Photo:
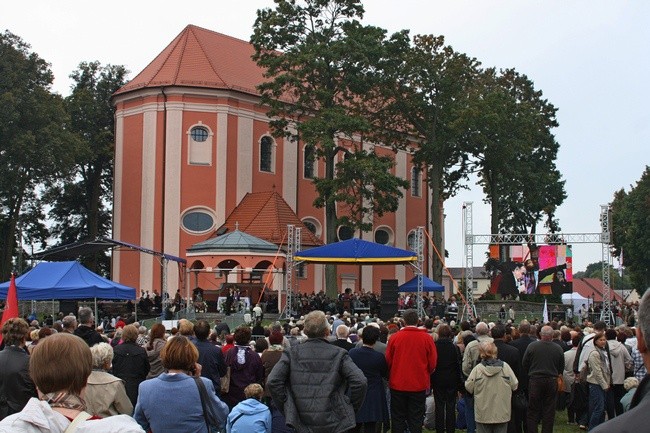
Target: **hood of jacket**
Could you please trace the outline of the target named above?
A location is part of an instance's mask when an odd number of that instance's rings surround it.
[[[485,375],[490,377],[500,373],[503,369],[504,361],[497,359],[488,359],[490,360],[485,360],[480,363],[481,368],[482,368]]]
[[[270,409],[258,400],[250,398],[240,402],[237,406],[237,408],[241,414],[242,413],[246,415],[252,415],[261,413]]]
[[[627,351],[627,349],[623,344],[616,340],[608,340],[607,343],[609,347],[609,351],[611,356],[616,357],[622,356],[623,350]]]

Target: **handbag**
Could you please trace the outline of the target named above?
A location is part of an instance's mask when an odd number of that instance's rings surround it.
[[[222,377],[220,379],[220,383],[221,393],[226,395],[229,391],[230,381],[231,372],[231,368],[229,365],[227,368],[226,374]]]
[[[557,393],[560,394],[564,393],[564,381],[562,373],[557,376]]]
[[[68,426],[64,432],[65,433],[74,433],[77,429],[77,428],[80,423],[85,421],[92,417],[92,415],[84,411],[81,411],[72,421]]]
[[[528,405],[528,402],[526,394],[521,390],[518,390],[513,393],[513,405],[515,409],[520,411],[523,410],[527,409]]]
[[[215,415],[212,410],[212,407],[209,403],[209,398],[208,394],[207,389],[201,378],[202,377],[193,377],[196,383],[199,390],[200,397],[203,414],[204,419],[209,432],[215,431],[215,427],[216,428],[220,427],[220,423]]]

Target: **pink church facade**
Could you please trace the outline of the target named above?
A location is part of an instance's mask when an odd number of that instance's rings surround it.
[[[194,26],[188,26],[140,73],[114,95],[113,102],[116,109],[116,122],[113,238],[188,259],[187,267],[192,268],[194,259],[186,249],[213,236],[247,193],[274,191],[280,194],[296,215],[320,240],[324,241],[325,211],[312,206],[316,196],[311,177],[324,174],[323,163],[305,164],[305,144],[272,137],[265,108],[260,105],[255,86],[263,80],[262,72],[251,59],[252,47],[246,42]],[[409,152],[401,151],[395,154],[395,174],[412,182],[411,188],[405,191],[397,212],[372,218],[373,231],[354,236],[407,249],[413,232],[419,226],[429,227],[430,195],[423,175],[412,166]],[[143,290],[159,292],[163,277],[158,258],[129,251],[114,251],[112,270],[114,280]],[[382,279],[397,279],[400,284],[414,276],[412,270],[402,266],[389,265],[373,267],[338,266],[339,287],[378,292]],[[325,290],[323,265],[311,265],[299,284],[300,291],[308,292]],[[173,294],[183,283],[176,266],[170,265],[166,272],[168,291]],[[374,151],[393,155],[392,150],[375,144]],[[200,263],[207,267],[216,267],[218,263],[206,263],[203,257]],[[250,262],[270,259],[251,257]]]

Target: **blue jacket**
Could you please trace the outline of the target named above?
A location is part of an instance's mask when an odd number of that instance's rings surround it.
[[[226,427],[226,433],[271,433],[272,419],[270,409],[265,405],[256,399],[250,398],[241,402],[235,406],[228,416]]]
[[[164,373],[156,378],[147,380],[140,384],[138,398],[133,417],[145,431],[150,429],[155,432],[176,433],[194,432],[199,433],[208,433],[203,413],[199,391],[195,379],[183,373],[175,374]],[[210,397],[210,402],[221,426],[225,424],[229,408],[216,395],[212,381],[201,377]]]

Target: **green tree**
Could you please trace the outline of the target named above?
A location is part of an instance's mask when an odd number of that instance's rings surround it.
[[[55,179],[68,174],[78,150],[78,140],[68,131],[69,121],[61,96],[49,92],[53,77],[48,63],[30,50],[30,46],[15,35],[6,30],[0,37],[0,164],[2,171],[0,178],[0,278],[7,279],[12,270],[18,239],[25,235],[30,243],[45,240],[46,232],[43,223],[43,209],[38,200],[42,187],[51,184]]]
[[[563,181],[555,163],[559,146],[550,130],[557,126],[555,107],[543,98],[542,92],[535,89],[532,81],[512,68],[498,73],[493,68],[483,71],[476,87],[477,97],[471,99],[470,115],[465,117],[474,150],[474,168],[477,172],[486,197],[485,201],[491,204],[491,233],[536,233],[537,224],[546,217],[546,226],[550,232],[558,231],[559,227],[554,215],[556,209],[566,198]]]
[[[385,30],[379,28],[360,25],[364,10],[359,0],[275,0],[275,7],[258,10],[251,42],[255,49],[254,59],[265,71],[268,81],[260,85],[261,102],[269,108],[270,125],[275,135],[294,141],[301,140],[314,146],[315,156],[325,164],[324,176],[314,181],[319,195],[314,205],[325,208],[325,235],[327,243],[337,242],[336,229],[340,222],[336,206],[338,201],[347,202],[350,212],[345,220],[355,227],[367,228],[364,221],[370,211],[378,214],[396,210],[395,201],[388,198],[400,196],[404,183],[396,180],[387,169],[393,166],[373,152],[358,152],[337,165],[337,158],[343,150],[338,140],[354,140],[372,134],[372,124],[364,112],[366,90],[373,85],[376,67],[384,55]],[[336,270],[334,266],[326,266],[326,286],[329,296],[336,293]],[[376,170],[383,170],[381,184],[368,181],[381,173]],[[360,167],[373,170],[364,173]]]
[[[407,30],[392,36],[387,46],[391,54],[381,65],[381,73],[385,81],[382,91],[385,104],[378,112],[377,122],[384,125],[382,132],[395,131],[401,134],[402,140],[413,140],[413,162],[426,170],[428,183],[431,190],[431,237],[436,248],[443,256],[442,239],[443,226],[442,209],[444,200],[455,195],[467,177],[471,146],[463,125],[480,62],[445,45],[443,36],[415,35],[411,41]],[[433,258],[433,278],[440,280],[442,273],[442,263],[434,253]]]
[[[640,179],[627,193],[623,188],[616,193],[611,206],[612,210],[612,229],[614,252],[615,256],[623,259],[625,270],[630,279],[632,285],[641,295],[650,285],[650,165],[646,167]]]
[[[122,66],[101,66],[99,62],[82,62],[71,75],[75,83],[71,95],[64,100],[71,119],[69,130],[77,136],[83,150],[76,159],[73,175],[53,184],[44,196],[44,200],[52,205],[50,216],[53,222],[52,233],[64,244],[82,240],[108,236],[111,228],[111,216],[114,143],[114,109],[111,103],[111,95],[125,83],[126,69]],[[108,274],[109,268],[109,258],[102,252],[80,258],[83,264],[93,271]]]
[[[621,277],[618,270],[612,266],[610,266],[609,272],[611,288],[618,291],[627,291],[633,288],[626,272],[625,271]],[[573,278],[592,278],[603,279],[603,275],[602,262],[596,262],[588,265],[584,272],[577,272],[573,274]]]

